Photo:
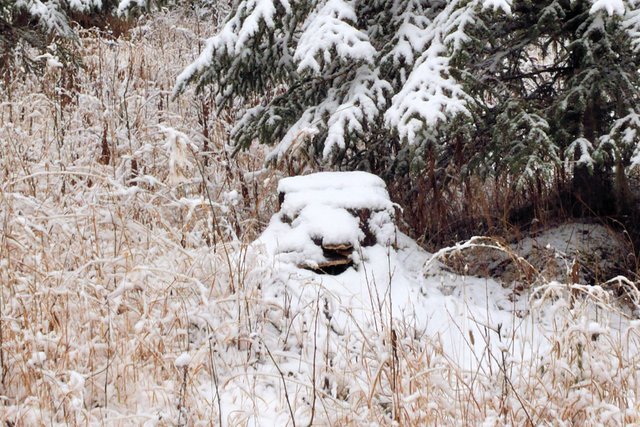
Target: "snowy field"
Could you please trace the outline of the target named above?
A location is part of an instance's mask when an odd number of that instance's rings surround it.
[[[394,208],[380,179],[359,174],[344,185],[338,175],[317,180],[284,180],[285,170],[262,171],[265,153],[259,147],[232,159],[226,141],[228,125],[202,121],[213,102],[207,94],[170,99],[176,75],[197,56],[202,38],[191,19],[168,14],[136,30],[130,40],[114,41],[85,34],[82,42],[88,67],[67,87],[68,79],[53,63],[44,79],[16,79],[0,101],[0,417],[7,426],[59,425],[184,426],[545,425],[619,425],[640,423],[640,322],[633,311],[640,297],[622,277],[601,286],[573,280],[572,265],[565,263],[554,278],[543,275],[536,264],[516,283],[460,274],[474,267],[450,268],[449,256],[491,245],[518,266],[528,263],[513,247],[476,239],[431,255],[393,227]],[[328,259],[315,241],[326,237],[325,246],[348,248],[351,266],[336,276],[312,270]],[[540,245],[567,254],[584,226],[568,225],[537,238]],[[368,220],[375,240],[365,247],[358,221],[348,209],[375,208]],[[278,190],[288,194],[278,208]]]

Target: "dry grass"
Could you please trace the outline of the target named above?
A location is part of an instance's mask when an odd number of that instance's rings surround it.
[[[638,421],[640,325],[618,312],[608,293],[598,288],[547,283],[536,289],[527,321],[514,314],[511,336],[487,328],[482,336],[468,336],[469,351],[478,342],[504,341],[499,353],[487,344],[479,369],[469,371],[443,350],[443,337],[422,335],[407,322],[392,318],[389,305],[372,300],[369,320],[345,332],[337,331],[327,314],[340,303],[316,280],[299,281],[276,270],[269,259],[248,244],[264,226],[276,205],[274,186],[278,172],[245,173],[262,168],[262,151],[258,148],[232,159],[225,144],[228,123],[215,115],[211,96],[188,94],[174,101],[170,96],[175,75],[198,54],[202,37],[193,18],[169,12],[137,28],[130,39],[111,40],[104,35],[84,32],[81,47],[86,67],[74,74],[51,68],[43,79],[23,75],[4,89],[0,106],[0,366],[0,417],[7,426],[58,425],[415,425],[540,425],[624,424]],[[515,343],[533,342],[531,322],[553,309],[551,352],[529,356],[517,352]],[[599,324],[620,317],[620,329],[596,328],[591,321],[596,312]]]
[[[191,348],[203,322],[198,313],[212,301],[238,296],[245,274],[236,255],[242,241],[255,237],[269,217],[274,198],[272,186],[265,182],[273,174],[245,178],[244,172],[261,168],[262,160],[259,150],[231,159],[226,144],[226,122],[213,118],[211,96],[190,94],[173,102],[171,92],[176,74],[198,54],[200,36],[185,28],[197,28],[191,17],[168,14],[136,29],[130,40],[113,40],[102,34],[84,32],[80,48],[86,68],[76,71],[51,68],[41,80],[31,75],[12,80],[0,104],[0,208],[2,235],[0,242],[0,342],[2,418],[18,426],[63,422],[83,424],[103,419],[135,425],[151,419],[181,420],[178,402],[184,375],[172,363],[177,355]],[[233,312],[228,321],[237,329]]]

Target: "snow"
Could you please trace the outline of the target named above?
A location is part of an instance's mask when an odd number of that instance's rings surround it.
[[[232,137],[244,147],[256,139],[270,144],[278,142],[267,160],[279,160],[295,149],[304,150],[309,141],[325,144],[321,152],[325,160],[359,143],[363,134],[380,125],[410,144],[424,141],[426,133],[436,132],[454,116],[469,115],[475,102],[462,83],[450,69],[450,60],[471,42],[475,32],[496,24],[490,20],[510,20],[513,0],[451,0],[439,2],[401,1],[376,3],[339,0],[322,0],[305,6],[272,0],[244,0],[237,3],[223,28],[211,38],[197,60],[183,70],[176,82],[175,93],[181,93],[191,82],[200,86],[216,82],[220,102],[227,100],[234,94],[250,99],[261,90],[262,82],[255,88],[237,77],[255,68],[262,76],[259,81],[292,89],[277,98],[277,102],[260,101],[247,111],[232,132]],[[602,26],[613,17],[619,17],[635,48],[639,48],[640,13],[637,1],[611,0],[588,0],[593,26]],[[517,187],[531,177],[548,173],[556,153],[549,153],[550,143],[528,156],[513,163],[526,166]],[[541,19],[556,19],[557,8],[550,4],[541,14]],[[380,29],[388,23],[393,32],[393,36]],[[582,154],[581,162],[590,162],[589,155]],[[275,59],[277,66],[267,66]],[[269,132],[260,131],[267,124]]]
[[[181,354],[175,359],[174,364],[177,368],[184,368],[188,366],[191,361],[191,357],[188,352],[187,354],[186,352]]]
[[[30,359],[28,360],[27,365],[32,366],[42,366],[45,361],[47,360],[47,356],[45,352],[44,351],[41,351],[37,352],[33,352]]]
[[[343,209],[335,208],[318,203],[305,206],[300,212],[298,216],[292,223],[292,227],[305,227],[307,234],[313,238],[321,237],[324,244],[336,244],[349,243],[355,246],[363,238],[363,234],[359,229],[359,220]]]
[[[364,209],[393,211],[393,204],[389,199],[385,184],[379,177],[363,172],[322,172],[300,177],[286,178],[280,181],[278,191],[287,194],[281,207],[281,212],[290,217],[294,217],[304,208],[310,205],[317,206],[326,206],[343,209]]]
[[[83,375],[73,370],[69,372],[69,377],[68,386],[69,390],[78,392],[83,390],[85,383],[85,379]]]
[[[145,7],[147,4],[147,0],[120,0],[118,6],[118,14],[123,15],[124,15],[131,9],[135,7]]]
[[[345,135],[356,134],[362,134],[366,123],[373,122],[387,104],[385,94],[392,92],[392,87],[386,80],[380,79],[378,70],[372,72],[369,67],[363,65],[358,69],[354,78],[348,85],[348,91],[341,104],[336,107],[327,121],[328,129],[323,151],[323,157],[328,158],[336,147],[340,151],[346,149]]]
[[[289,129],[284,136],[272,151],[267,155],[267,163],[276,160],[281,160],[287,152],[293,151],[294,147],[317,134],[319,130],[316,124],[316,109],[310,108],[303,113],[298,121],[293,125]],[[243,123],[250,121],[258,111],[263,112],[265,108],[260,106],[248,110],[238,122],[238,124],[233,131],[241,131]]]
[[[281,159],[286,153],[291,151],[319,133],[321,129],[320,124],[324,122],[326,117],[326,137],[324,141],[323,156],[326,160],[335,151],[340,151],[346,147],[346,135],[360,135],[367,124],[382,114],[387,104],[386,94],[392,90],[389,82],[379,77],[379,70],[373,70],[364,64],[356,69],[353,77],[349,82],[345,83],[346,93],[332,89],[328,91],[326,98],[316,106],[309,107],[289,129],[269,155],[268,160]],[[258,107],[247,111],[234,131],[241,131],[243,123],[251,120],[263,108]]]
[[[329,0],[320,4],[319,10],[315,13],[310,14],[306,22],[293,57],[298,63],[297,71],[302,72],[306,70],[310,70],[315,73],[320,73],[323,67],[321,63],[332,63],[332,52],[336,53],[342,61],[356,61],[361,60],[369,63],[373,62],[376,51],[370,43],[366,34],[350,24],[357,22],[357,17],[351,4],[342,0]]]
[[[628,114],[615,121],[608,134],[601,136],[599,149],[605,151],[612,148],[618,150],[620,146],[633,153],[631,159],[631,167],[640,165],[640,144],[638,138],[640,134],[640,115],[633,109],[629,109]]]
[[[257,253],[264,253],[271,275],[262,282],[262,296],[274,308],[268,318],[277,323],[282,305],[303,318],[293,317],[287,327],[290,346],[301,349],[301,356],[282,353],[278,362],[302,381],[309,381],[311,370],[309,342],[326,349],[330,362],[316,369],[339,372],[355,369],[350,348],[371,348],[383,365],[394,358],[394,348],[372,336],[373,331],[402,330],[405,342],[413,335],[436,346],[436,353],[458,369],[455,373],[466,381],[477,376],[480,383],[493,377],[498,389],[502,372],[506,372],[513,387],[525,387],[533,378],[553,389],[559,378],[587,375],[597,381],[612,381],[609,372],[617,369],[618,361],[605,358],[609,348],[633,327],[624,311],[602,311],[612,295],[601,286],[571,285],[551,280],[527,289],[508,286],[494,279],[466,276],[447,272],[440,261],[445,253],[466,250],[474,245],[464,243],[430,255],[408,237],[394,230],[395,244],[378,243],[369,247],[359,247],[355,264],[339,275],[321,275],[299,267],[300,257],[296,257],[284,243],[296,235],[299,252],[308,256],[320,248],[303,236],[316,233],[335,241],[353,241],[357,224],[347,215],[340,215],[339,204],[331,205],[331,201],[346,199],[337,194],[356,194],[382,188],[382,182],[370,175],[357,172],[352,174],[330,173],[282,179],[278,188],[290,197],[296,194],[307,196],[307,203],[292,224],[283,223],[279,214],[275,215],[268,227],[252,247]],[[568,255],[590,249],[591,241],[609,238],[596,226],[581,224],[562,226],[521,243],[520,247],[546,246]],[[284,423],[266,415],[287,412],[282,400],[271,394],[266,394],[254,416],[257,422]],[[346,388],[352,393],[371,393],[365,383],[342,378],[337,374],[328,377],[332,397]],[[578,370],[572,357],[556,356],[558,345],[588,349],[590,356],[582,356]],[[620,409],[610,404],[599,416],[619,421]],[[545,407],[554,391],[528,397]],[[590,399],[585,383],[568,394]],[[448,400],[433,402],[433,394],[428,394],[433,410],[442,410]],[[230,414],[239,405],[224,398],[226,414]],[[295,411],[296,421],[308,422],[308,411]],[[315,203],[316,191],[335,195],[320,200],[329,204]],[[420,399],[423,393],[417,390],[406,402]],[[447,379],[434,379],[435,384],[446,384]],[[303,390],[293,382],[289,385],[299,392]],[[274,372],[263,366],[260,373]],[[484,416],[488,422],[493,418],[490,412]],[[315,311],[322,320],[313,321]],[[435,375],[427,369],[422,375]]]
[[[466,106],[467,96],[464,92],[461,85],[448,75],[449,59],[444,52],[444,46],[434,43],[429,48],[409,76],[403,87],[392,99],[391,106],[385,113],[385,119],[388,126],[396,128],[401,136],[411,143],[416,142],[419,134],[424,128],[434,126],[446,120],[450,115],[463,114],[470,114]]]
[[[603,247],[609,245],[617,250],[622,250],[619,244],[615,244],[614,240],[615,238],[611,231],[602,225],[596,224],[570,223],[557,226],[550,231],[543,232],[536,236],[528,237],[522,240],[515,246],[519,252],[531,252],[531,248],[535,246],[549,248],[554,248],[564,254],[573,255],[580,252],[593,252],[594,248]]]
[[[158,125],[159,130],[168,136],[166,143],[164,145],[169,161],[169,184],[176,186],[185,181],[184,173],[193,166],[188,159],[189,150],[195,150],[196,148],[189,140],[187,135],[175,129],[161,125]]]
[[[355,171],[351,172],[323,172],[302,176],[289,177],[281,179],[278,184],[278,192],[283,192],[288,193],[321,190],[328,188],[339,190],[350,188],[359,188],[357,187],[367,188],[372,187],[385,189],[386,185],[382,179],[376,175],[365,172]]]
[[[55,56],[48,53],[45,54],[34,57],[36,58],[33,59],[38,60],[42,59],[46,60],[47,67],[51,69],[62,68],[63,66],[58,57]]]
[[[286,282],[277,281],[264,289],[267,295],[281,293],[281,286],[297,290],[294,299],[302,306],[311,298],[316,298],[316,288],[303,284],[314,283],[334,302],[330,316],[331,327],[340,334],[351,335],[359,328],[374,327],[377,317],[393,316],[393,321],[405,322],[427,336],[434,337],[442,343],[442,351],[470,372],[482,368],[481,355],[484,351],[503,351],[507,341],[512,357],[527,358],[545,346],[543,323],[514,315],[529,312],[528,296],[514,297],[513,292],[494,280],[466,277],[443,273],[439,270],[424,272],[423,267],[431,259],[431,255],[421,249],[406,236],[399,234],[397,249],[378,245],[361,249],[362,264],[337,276],[320,276],[310,271],[298,269],[289,259],[278,257],[278,251],[268,253],[276,260],[275,269],[281,277],[287,277]],[[272,250],[279,245],[266,241],[270,238],[277,240],[284,237],[278,233],[284,231],[272,223],[259,240]],[[511,341],[516,333],[523,336],[535,336],[537,340]],[[492,334],[500,334],[489,344],[487,334]],[[469,333],[475,337],[475,343],[469,344]]]
[[[411,425],[454,424],[466,416],[478,422],[504,419],[500,415],[503,384],[512,384],[504,405],[515,405],[516,425],[527,423],[513,395],[517,393],[534,408],[548,408],[550,414],[540,418],[552,424],[559,411],[568,410],[579,399],[593,402],[594,419],[620,421],[627,406],[599,393],[602,388],[612,392],[629,383],[626,400],[635,403],[639,323],[632,323],[621,305],[611,305],[614,295],[605,287],[549,281],[516,291],[522,284],[506,285],[495,280],[454,274],[443,267],[441,254],[430,254],[393,227],[393,208],[381,178],[361,172],[326,173],[281,179],[278,189],[305,202],[289,223],[277,212],[259,239],[247,246],[234,240],[212,248],[201,243],[180,245],[179,238],[168,237],[170,229],[157,225],[152,234],[137,222],[91,207],[71,205],[73,223],[64,228],[66,215],[29,195],[6,190],[4,202],[22,214],[8,216],[20,261],[38,265],[43,253],[22,251],[54,229],[74,245],[83,240],[71,237],[83,221],[97,229],[95,244],[102,244],[99,255],[75,259],[78,245],[69,249],[71,268],[61,263],[42,273],[43,284],[34,306],[49,294],[60,293],[46,303],[49,311],[71,300],[55,314],[57,320],[71,315],[75,325],[93,324],[95,329],[69,327],[66,333],[22,326],[18,320],[32,280],[27,275],[14,278],[17,298],[6,298],[3,308],[8,335],[21,334],[21,369],[53,386],[52,400],[63,403],[67,416],[94,426],[127,416],[137,425],[184,424],[212,421],[217,425],[291,425],[292,416],[298,425],[345,425],[392,424],[388,403],[397,397]],[[353,266],[336,275],[320,275],[303,267],[322,260],[323,251],[310,237],[354,245]],[[600,233],[591,225],[561,227],[529,244],[552,245],[567,253],[570,245],[589,251],[587,238]],[[360,245],[360,223],[336,200],[359,196],[362,207],[377,203],[389,208],[373,213],[368,225],[381,230],[373,246]],[[33,399],[10,402],[5,416],[34,424],[55,417],[55,409],[46,413],[35,393]],[[180,212],[180,223],[192,221],[204,199],[196,194],[180,198],[167,192],[166,212]],[[130,245],[119,254],[106,251],[113,246],[113,230],[126,230]],[[106,193],[120,204],[155,193],[142,191],[132,196],[117,187]],[[221,186],[217,202],[236,200],[232,190]],[[64,345],[68,355],[61,366],[56,352]],[[89,191],[76,201],[85,204],[93,195]],[[442,253],[468,250],[464,243]],[[324,192],[329,195],[320,204],[314,195]],[[108,278],[99,282],[98,274],[103,266]],[[82,339],[61,341],[65,333]],[[399,372],[396,383],[391,382],[393,368]],[[9,263],[0,259],[0,275]],[[314,422],[310,422],[314,398],[316,411]],[[8,363],[7,376],[17,371]],[[87,300],[98,308],[84,309]],[[167,158],[160,168],[168,170]],[[105,185],[118,185],[105,178]]]
[[[188,81],[195,76],[203,72],[217,57],[225,55],[233,56],[237,55],[241,57],[248,54],[249,50],[245,48],[259,35],[261,26],[272,27],[283,17],[276,16],[280,5],[285,14],[291,14],[291,8],[288,0],[281,0],[277,2],[270,0],[243,0],[238,3],[234,13],[220,30],[217,35],[208,39],[205,48],[197,59],[180,73],[176,80],[174,94],[179,93],[185,89]]]
[[[396,231],[393,225],[394,205],[389,199],[385,183],[378,177],[369,173],[356,171],[354,172],[323,172],[281,179],[278,185],[278,192],[285,196],[278,215],[274,215],[260,239],[278,259],[297,265],[315,266],[326,260],[318,241],[325,245],[342,245],[347,244],[357,249],[365,238],[356,210],[368,209],[370,213],[367,225],[380,244],[387,245],[392,241]]]
[[[258,241],[276,262],[275,267],[279,274],[287,278],[285,282],[277,281],[275,287],[266,287],[265,292],[269,294],[283,285],[300,289],[296,299],[302,302],[316,294],[302,283],[318,283],[324,294],[328,294],[336,303],[330,316],[332,328],[343,334],[352,334],[356,325],[374,325],[376,316],[393,314],[394,318],[408,322],[423,333],[441,339],[444,351],[453,357],[463,366],[473,369],[479,368],[476,352],[480,352],[488,345],[480,339],[469,350],[468,333],[481,338],[488,330],[498,331],[507,338],[521,319],[514,318],[513,312],[527,310],[528,300],[524,297],[514,301],[511,291],[495,281],[435,273],[423,270],[432,256],[421,249],[407,237],[398,232],[397,248],[378,242],[373,247],[359,247],[359,263],[338,276],[326,277],[297,267],[299,262],[320,253],[310,236],[321,237],[323,241],[356,243],[360,237],[357,219],[344,210],[344,206],[353,207],[390,206],[387,198],[384,204],[384,183],[377,177],[363,172],[335,173],[330,172],[282,179],[277,189],[286,194],[281,212],[299,214],[290,225],[282,222],[279,215],[275,216]],[[516,353],[529,355],[533,350],[530,344],[511,343]],[[500,351],[505,345],[497,339],[494,350]],[[385,225],[392,224],[391,218],[386,218]],[[299,257],[293,256],[294,251],[298,251]]]
[[[625,14],[625,8],[624,4],[622,0],[595,0],[590,10],[592,14],[602,10],[606,11],[608,15],[619,15],[621,16]]]
[[[509,283],[454,273],[443,266],[443,255],[472,249],[466,242],[432,255],[394,228],[394,206],[381,179],[363,172],[318,174],[282,179],[278,188],[287,194],[283,205],[257,240],[249,245],[226,231],[234,225],[228,206],[237,206],[235,221],[261,223],[276,197],[266,183],[278,174],[242,183],[242,170],[229,171],[222,162],[210,161],[202,178],[194,169],[201,137],[192,101],[176,100],[167,111],[159,111],[148,101],[128,148],[120,109],[101,110],[101,103],[82,96],[78,112],[64,112],[69,124],[64,145],[50,144],[53,125],[39,122],[52,111],[50,98],[28,97],[22,88],[8,105],[34,114],[34,135],[24,123],[3,123],[0,140],[7,143],[0,207],[4,221],[0,276],[3,283],[2,315],[4,362],[3,418],[18,424],[130,425],[293,425],[353,425],[392,425],[397,414],[401,425],[527,424],[520,397],[536,423],[621,424],[637,422],[640,321],[633,320],[625,301],[610,289],[623,289],[638,301],[634,283],[620,276],[594,287],[559,279]],[[335,129],[353,129],[377,109],[376,80],[357,73],[351,94],[329,94],[327,104],[309,113],[309,124],[297,130],[311,133],[320,116],[334,117]],[[595,251],[589,240],[602,232],[592,225],[571,225],[525,240],[522,246],[547,246],[571,259],[574,253]],[[318,239],[327,244],[348,243],[354,246],[353,265],[338,275],[321,275],[304,268],[324,259]],[[113,166],[94,162],[104,119],[115,133]],[[363,232],[351,209],[373,209],[368,224],[376,237],[374,246],[362,246]],[[104,73],[102,82],[115,96],[103,105],[119,105],[122,83],[115,73]],[[182,55],[168,45],[140,57],[165,64]],[[244,212],[245,202],[239,188],[256,185],[261,205]],[[144,52],[119,40],[113,49],[123,63]],[[137,186],[129,186],[127,164],[132,155],[143,165]],[[143,85],[136,71],[130,90],[140,99],[157,81]],[[627,127],[613,136],[637,145],[637,134]],[[219,242],[206,242],[213,222],[220,225]],[[368,106],[361,115],[348,110],[351,100]],[[11,142],[27,147],[28,155],[14,157]],[[398,43],[407,56],[417,36]],[[429,24],[408,18],[406,32]],[[492,8],[507,1],[467,2]],[[276,16],[256,21],[261,26],[279,22]],[[176,68],[162,69],[158,76],[174,76]],[[35,90],[56,82],[34,80]],[[110,55],[104,69],[119,69]],[[463,30],[448,40],[453,44],[463,38]],[[216,148],[214,159],[225,158]],[[458,25],[474,17],[468,13]]]
[[[470,114],[466,104],[470,99],[461,86],[449,73],[449,62],[452,52],[459,50],[468,38],[465,32],[466,27],[475,21],[476,1],[463,6],[459,0],[451,0],[424,30],[417,33],[419,38],[416,47],[423,46],[418,55],[414,66],[400,89],[392,98],[391,104],[384,114],[386,126],[396,129],[401,137],[411,143],[416,142],[419,134],[426,128],[433,127],[458,114]],[[409,34],[401,34],[398,40],[399,48],[394,55],[394,59],[409,56],[405,42],[417,37]],[[413,31],[411,25],[400,28],[405,31]]]
[[[500,10],[507,14],[511,14],[511,6],[512,0],[486,0],[482,3],[484,8],[489,8],[495,11]]]
[[[628,10],[623,20],[623,25],[626,29],[626,30],[632,41],[632,45],[637,53],[640,49],[640,8],[635,10]]]
[[[71,10],[87,13],[94,9],[98,10],[102,9],[104,5],[102,0],[50,0],[46,1],[38,0],[15,0],[15,6],[25,10],[45,28],[50,32],[60,35],[67,36],[71,36],[71,30],[66,13]],[[135,5],[141,7],[146,6],[147,0],[118,0],[117,5],[118,13],[123,14]]]

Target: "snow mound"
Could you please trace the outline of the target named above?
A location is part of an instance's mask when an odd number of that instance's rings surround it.
[[[378,245],[386,247],[395,242],[394,204],[390,201],[384,181],[377,176],[364,172],[323,172],[309,175],[285,178],[280,181],[278,188],[280,203],[280,212],[274,216],[261,239],[278,260],[324,273],[342,273],[348,268],[357,264],[362,247]]]
[[[585,397],[603,400],[600,387],[588,388],[620,373],[619,365],[636,366],[637,344],[621,337],[635,335],[640,323],[631,323],[623,310],[609,308],[612,294],[600,286],[551,281],[527,288],[507,287],[490,277],[485,279],[446,272],[439,261],[443,253],[469,250],[484,241],[480,237],[431,255],[399,231],[392,246],[378,241],[368,246],[361,243],[359,218],[340,205],[322,205],[311,199],[288,223],[282,211],[275,215],[264,233],[242,258],[263,266],[258,275],[260,298],[247,298],[256,302],[257,317],[266,320],[246,338],[252,342],[255,376],[246,377],[247,367],[236,368],[221,393],[223,419],[244,413],[248,421],[235,419],[227,424],[286,425],[288,413],[299,425],[369,425],[352,410],[363,400],[371,402],[362,413],[377,411],[389,417],[388,407],[395,395],[407,404],[407,414],[420,413],[426,405],[447,409],[449,425],[464,416],[467,406],[457,404],[457,393],[474,388],[478,390],[468,401],[479,400],[477,418],[494,426],[504,405],[493,396],[506,396],[505,387],[509,386],[510,404],[517,408],[521,401],[534,402],[531,407],[552,407],[555,412],[545,416],[551,423],[569,403]],[[344,252],[350,243],[359,243],[358,251],[352,251],[353,265],[336,275],[326,275],[299,262],[325,256],[327,245]],[[549,235],[538,235],[538,245],[579,244],[585,234],[562,228]],[[320,389],[323,401],[331,410],[314,412],[313,395]],[[260,396],[258,408],[238,392],[249,387]],[[316,189],[334,193],[365,192],[368,188],[354,187]],[[308,195],[301,183],[293,180],[279,188]],[[418,415],[411,425],[430,425],[436,422],[427,415]],[[622,418],[625,409],[608,404],[602,407]],[[285,383],[291,400],[286,403],[279,385]],[[619,362],[609,354],[632,355],[630,359]],[[215,387],[202,388],[203,396],[213,396]],[[550,392],[540,393],[540,384],[548,384]]]
[[[383,181],[369,173],[323,173],[283,179],[278,188],[281,194],[281,211],[274,215],[254,247],[261,246],[272,268],[270,276],[261,287],[265,299],[273,308],[281,305],[284,297],[288,311],[311,315],[310,307],[321,303],[325,325],[333,337],[351,337],[359,331],[379,328],[381,320],[389,328],[398,322],[440,340],[443,348],[465,366],[476,366],[476,352],[481,353],[487,344],[480,342],[469,347],[465,337],[470,333],[480,336],[487,325],[507,335],[514,324],[523,322],[515,313],[526,313],[528,309],[528,295],[517,296],[497,282],[449,274],[438,269],[436,273],[424,270],[433,257],[407,236],[396,230],[393,221],[393,204],[389,201]],[[346,268],[331,271],[331,276],[322,270],[342,254],[350,261]],[[342,200],[368,200],[374,202],[365,204],[341,204]],[[376,239],[365,245],[366,238],[364,229],[368,229]],[[301,201],[299,209],[293,210],[288,202],[292,199]],[[529,344],[522,347],[514,343],[519,352],[531,352]],[[301,337],[301,346],[309,337]],[[318,193],[324,194],[323,198],[315,198]],[[363,221],[362,212],[369,213]]]

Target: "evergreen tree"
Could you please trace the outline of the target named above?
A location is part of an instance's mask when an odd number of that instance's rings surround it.
[[[103,6],[100,0],[45,1],[37,0],[0,0],[0,68],[6,72],[12,66],[19,64],[23,65],[32,70],[38,67],[38,62],[33,59],[39,55],[47,53],[56,56],[62,60],[68,59],[65,50],[55,46],[55,50],[49,45],[55,38],[64,39],[71,39],[73,35],[69,15],[73,13],[82,13],[89,14],[98,12]]]
[[[103,26],[108,17],[115,15],[124,16],[134,11],[149,8],[148,0],[0,0],[0,70],[6,70],[17,63],[33,69],[41,63],[33,60],[40,55],[45,54],[53,55],[63,62],[69,62],[74,59],[69,56],[69,51],[64,49],[64,42],[75,38],[72,22],[88,23],[92,25]],[[62,42],[52,47],[51,42],[57,39]]]
[[[558,169],[573,174],[571,194],[578,214],[611,214],[624,203],[615,203],[612,174],[615,166],[620,171],[637,163],[636,158],[640,145],[634,120],[639,99],[640,77],[637,71],[640,64],[639,47],[640,3],[616,1],[555,1],[513,2],[511,14],[505,22],[501,20],[485,21],[486,28],[476,26],[469,34],[471,47],[456,59],[466,91],[473,99],[474,116],[478,122],[490,125],[491,138],[477,136],[474,141],[489,141],[487,146],[473,146],[476,153],[490,152],[502,157],[512,173],[524,178],[549,180]]]
[[[625,168],[640,165],[639,89],[640,49],[640,0],[237,0],[222,30],[208,41],[206,51],[177,78],[176,94],[190,84],[215,87],[220,108],[237,99],[255,103],[239,120],[231,135],[238,147],[246,147],[254,141],[276,145],[268,158],[275,161],[301,145],[313,156],[348,167],[398,174],[425,170],[427,157],[435,157],[438,175],[432,181],[444,180],[448,164],[457,163],[469,172],[507,176],[517,189],[540,188],[564,176],[575,203],[599,214],[609,214],[616,205],[610,197],[614,170],[624,179]]]

